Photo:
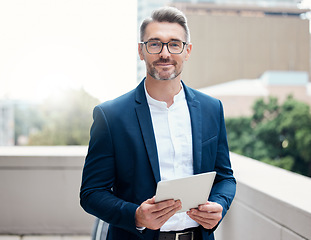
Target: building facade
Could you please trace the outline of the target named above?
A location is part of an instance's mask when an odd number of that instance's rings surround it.
[[[310,45],[309,20],[300,17],[309,10],[299,9],[292,1],[288,1],[288,5],[280,7],[280,5],[268,6],[245,4],[185,3],[173,3],[172,5],[182,10],[187,15],[189,27],[191,32],[191,41],[193,44],[192,54],[184,69],[183,75],[183,79],[190,87],[199,88],[239,79],[252,79],[260,77],[266,71],[305,71],[309,73],[310,65]]]
[[[270,97],[276,97],[280,103],[283,103],[289,95],[293,96],[296,100],[306,103],[311,107],[311,84],[308,80],[309,76],[307,72],[299,71],[267,71],[259,79],[244,79],[232,81],[200,89],[199,90],[209,95],[221,100],[224,106],[225,117],[230,117],[251,116],[253,113],[252,107],[256,100],[262,98],[266,100]]]
[[[4,100],[0,100],[0,146],[10,146],[14,145],[14,106],[11,101]]]

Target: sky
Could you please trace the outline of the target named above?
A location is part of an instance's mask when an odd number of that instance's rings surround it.
[[[303,0],[301,5],[304,7],[309,8],[311,8],[311,0]]]
[[[137,8],[136,1],[121,0],[115,1],[91,0],[10,0],[8,1],[0,1],[0,98],[29,100],[34,101],[41,101],[51,95],[68,88],[83,88],[101,101],[111,99],[124,93],[136,86],[137,27]]]
[[[303,0],[299,6],[301,8],[311,9],[311,0]],[[310,22],[311,18],[311,12],[308,12],[306,15],[307,19],[309,19],[309,31],[311,35],[311,26]]]

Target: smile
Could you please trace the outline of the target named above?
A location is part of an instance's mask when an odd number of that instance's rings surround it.
[[[170,63],[158,63],[154,65],[156,66],[165,67],[174,66],[174,64]]]

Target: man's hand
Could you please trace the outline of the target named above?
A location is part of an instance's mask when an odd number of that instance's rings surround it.
[[[222,217],[222,213],[223,209],[221,205],[217,203],[213,202],[208,202],[204,204],[199,206],[198,209],[192,209],[189,211],[187,213],[189,217],[201,225],[206,229],[211,229],[215,227],[218,224]]]
[[[158,203],[155,203],[155,197],[149,199],[144,202],[137,208],[135,217],[136,221],[136,227],[145,227],[149,229],[156,230],[162,227],[167,220],[172,216],[179,210],[181,209],[181,204],[180,200],[174,201],[175,200],[170,200],[162,201]]]

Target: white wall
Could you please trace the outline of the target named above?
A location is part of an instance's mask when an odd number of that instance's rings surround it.
[[[13,234],[17,235],[26,234],[90,234],[94,221],[94,217],[86,213],[79,205],[79,194],[82,169],[87,148],[85,147],[0,147],[0,210],[0,234]]]

